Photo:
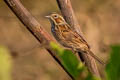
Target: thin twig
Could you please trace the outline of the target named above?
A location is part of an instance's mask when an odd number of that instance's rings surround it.
[[[75,28],[78,33],[84,38],[82,39],[85,39],[83,35],[81,28],[80,30],[80,25],[79,25],[74,13],[74,12],[72,8],[70,0],[56,0],[61,11],[61,12],[68,24],[70,24],[72,28]],[[95,75],[99,77],[100,77],[100,75],[98,71],[96,63],[93,57],[87,54],[81,54],[80,56],[84,61],[90,72]]]
[[[49,43],[52,41],[54,41],[54,40],[43,28],[40,24],[29,12],[21,3],[19,0],[4,0],[4,1],[8,6],[14,13],[17,17],[25,26],[33,35],[41,44],[44,44],[46,42],[49,47]],[[65,69],[61,63],[61,61],[58,57],[53,51],[51,48],[47,47],[45,47],[46,49],[52,56],[59,64],[64,70],[65,71],[66,71],[69,76],[73,79],[73,76],[72,78],[71,74],[68,73],[66,69]]]

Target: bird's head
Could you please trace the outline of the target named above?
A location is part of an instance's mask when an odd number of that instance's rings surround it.
[[[52,22],[56,25],[65,23],[65,22],[64,18],[60,15],[56,13],[53,13],[47,16],[44,17],[46,17]]]

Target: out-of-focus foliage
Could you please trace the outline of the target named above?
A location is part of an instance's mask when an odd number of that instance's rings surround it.
[[[11,80],[11,74],[12,62],[11,57],[9,53],[8,49],[2,46],[0,46],[0,80]]]
[[[106,67],[106,70],[107,80],[120,80],[120,45],[114,45],[116,46],[112,46],[112,49],[110,58],[109,62]]]
[[[86,78],[85,80],[101,80],[101,79],[97,77],[92,75],[92,74],[89,73]],[[81,78],[81,80],[82,80],[82,79]]]
[[[73,78],[77,79],[79,78],[81,80],[100,80],[100,79],[94,76],[88,72],[86,71],[86,67],[80,62],[79,61],[76,56],[71,52],[73,51],[65,50],[63,49],[59,47],[59,46],[52,42],[51,45],[51,46],[56,52],[60,58],[60,61],[61,59],[63,65],[67,70],[73,77]],[[120,45],[115,45],[117,46],[112,46],[112,50],[109,62],[106,67],[106,74],[107,80],[120,80],[120,62],[119,64],[120,58]],[[85,74],[84,76],[82,75]]]
[[[98,78],[93,76],[88,72],[87,71],[86,67],[79,61],[75,55],[75,54],[72,53],[72,51],[65,49],[60,48],[58,45],[52,42],[51,41],[51,46],[52,48],[60,58],[61,61],[63,66],[65,67],[67,71],[71,74],[74,79],[78,79],[79,77],[79,80],[81,79],[82,80],[100,80]]]
[[[65,50],[59,47],[59,46],[52,42],[51,44],[52,48],[56,51],[57,54],[60,58],[62,62],[62,63],[64,66],[73,77],[78,77],[80,73],[80,72],[84,70],[83,64],[79,63],[78,59],[77,58],[71,51],[67,50]]]
[[[26,78],[30,80],[70,80],[70,79],[63,70],[61,70],[52,58],[52,57],[48,55],[46,51],[45,51],[42,46],[40,49],[35,49],[28,52],[26,50],[31,49],[34,45],[38,44],[38,42],[27,30],[16,17],[13,13],[7,6],[4,2],[4,0],[0,0],[0,44],[4,44],[12,49],[12,51],[17,51],[18,56],[14,58],[14,64],[13,75],[14,80],[26,80]],[[86,39],[91,46],[92,44],[92,50],[97,54],[104,60],[108,60],[106,56],[110,55],[107,52],[107,46],[112,44],[115,43],[120,43],[120,29],[119,31],[120,25],[120,0],[70,0],[74,11],[81,28],[81,29],[84,34]],[[61,13],[60,12],[60,11],[57,4],[55,0],[20,0],[25,7],[25,8],[29,10],[32,15],[41,23],[46,30],[50,33],[50,23],[43,17],[53,12]],[[99,67],[98,65],[98,69],[100,69],[100,72],[103,73],[103,68],[101,64]],[[20,51],[22,50],[23,52]],[[21,56],[23,57],[18,57]]]

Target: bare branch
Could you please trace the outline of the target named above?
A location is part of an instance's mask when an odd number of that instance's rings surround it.
[[[75,28],[78,33],[84,38],[84,37],[80,28],[80,25],[79,25],[74,13],[73,9],[72,8],[70,0],[56,0],[61,11],[61,12],[65,19],[68,23],[69,25],[70,23],[71,27]],[[100,75],[98,71],[96,63],[93,57],[87,54],[81,54],[80,56],[83,60],[91,73],[99,77],[100,77]]]
[[[36,36],[36,38],[41,44],[45,42],[47,42],[49,47],[49,44],[51,41],[55,41],[54,40],[43,28],[35,18],[30,14],[26,8],[24,8],[24,7],[19,0],[4,0],[4,1],[8,6],[14,13],[18,18],[25,26],[34,36],[35,38]],[[51,48],[47,47],[46,48],[46,49],[52,56],[59,64],[67,73],[73,80],[73,76],[72,78],[71,74],[68,73],[66,69],[65,69],[61,63],[61,61],[58,57],[52,50]]]

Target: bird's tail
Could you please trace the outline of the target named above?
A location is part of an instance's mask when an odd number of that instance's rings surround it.
[[[104,62],[99,58],[91,51],[89,49],[88,54],[89,54],[100,63],[103,65],[105,65],[105,62]]]
[[[91,55],[94,59],[103,65],[105,65],[105,62],[104,62],[99,58],[91,51],[90,50],[86,53],[90,55]]]

